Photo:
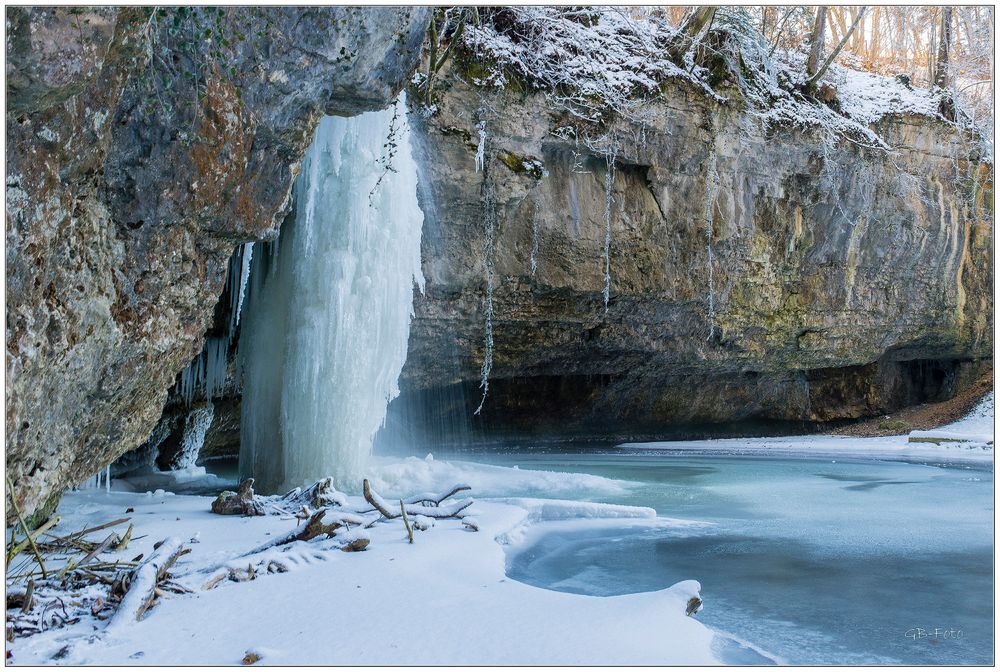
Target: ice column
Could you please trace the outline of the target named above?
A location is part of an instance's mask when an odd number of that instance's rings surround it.
[[[358,483],[371,450],[373,436],[383,423],[388,402],[398,394],[398,378],[406,358],[415,282],[424,289],[419,257],[423,215],[417,203],[417,179],[405,114],[394,122],[392,109],[351,118],[324,118],[307,153],[295,186],[296,218],[282,227],[280,245],[255,250],[249,287],[243,308],[239,358],[243,371],[240,473],[257,479],[256,488],[269,493],[331,476],[344,488]],[[382,156],[387,147],[394,153],[389,157]]]

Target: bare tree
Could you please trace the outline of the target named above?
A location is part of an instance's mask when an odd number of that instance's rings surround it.
[[[942,89],[948,88],[949,60],[952,38],[952,7],[948,6],[941,7],[941,15],[940,38],[935,65],[934,85]]]
[[[834,60],[845,46],[861,20],[865,13],[866,7],[862,7],[855,19],[844,35],[837,46],[819,67],[807,82],[805,88],[807,92],[811,92],[816,86],[818,82]]]
[[[698,7],[689,12],[680,27],[676,36],[667,47],[667,52],[670,59],[679,65],[683,63],[683,57],[691,47],[698,34],[711,23],[716,11],[716,7]]]
[[[819,69],[825,43],[826,23],[827,8],[824,6],[816,7],[816,12],[812,30],[809,39],[809,52],[806,64],[807,76],[811,79]]]

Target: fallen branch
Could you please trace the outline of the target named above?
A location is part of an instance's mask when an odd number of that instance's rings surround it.
[[[125,523],[131,521],[130,517],[119,519],[100,525],[82,530],[65,537],[59,537],[51,534],[47,535],[58,541],[67,541],[75,540],[87,534]]]
[[[167,572],[180,557],[191,550],[184,548],[178,539],[171,537],[162,541],[156,550],[138,567],[127,575],[123,575],[120,586],[129,585],[122,596],[116,612],[112,617],[108,627],[110,628],[141,620],[145,613],[155,605],[158,596],[156,592],[159,583],[167,577]]]
[[[286,535],[270,541],[246,553],[243,557],[251,555],[279,546],[299,541],[307,541],[322,535],[332,537],[338,529],[347,525],[364,525],[367,521],[363,518],[352,513],[328,509],[322,509],[312,514],[307,521],[303,523]]]
[[[59,574],[60,578],[66,575],[68,571],[77,569],[85,565],[96,557],[100,553],[106,550],[112,543],[117,541],[118,537],[115,533],[111,533],[99,544],[93,548],[77,563],[73,563],[72,560],[68,561]]]
[[[384,501],[376,494],[372,490],[368,479],[363,479],[363,496],[383,517],[391,519],[399,516],[397,515],[393,515],[389,510]]]
[[[459,513],[473,504],[474,500],[470,498],[454,502],[446,506],[425,506],[417,504],[405,504],[405,512],[409,515],[413,516],[420,515],[440,519],[457,517]],[[366,478],[363,483],[363,491],[364,497],[385,519],[393,519],[401,517],[403,509],[398,513],[393,513],[384,499],[371,489],[370,482]],[[457,486],[449,495],[467,488],[465,486]]]
[[[281,502],[290,504],[294,509],[296,505],[307,505],[315,509],[347,505],[347,496],[335,488],[332,477],[328,477],[317,482],[304,490],[296,488],[286,494],[281,498]]]
[[[107,549],[113,542],[117,542],[118,538],[118,534],[111,533],[98,545],[85,556],[77,565],[77,567],[81,567],[89,562],[93,559],[100,553]]]
[[[27,583],[26,590],[24,594],[24,603],[22,607],[22,612],[27,613],[32,609],[33,605],[34,579],[29,579]]]
[[[221,573],[210,579],[205,583],[202,589],[206,591],[211,589],[227,578],[228,574],[224,572],[225,573]]]
[[[126,549],[131,538],[133,530],[133,524],[130,523],[125,535],[115,546],[114,550],[118,552],[122,551]]]
[[[450,491],[445,494],[439,495],[435,495],[431,493],[426,493],[411,497],[404,501],[408,504],[421,504],[425,505],[432,504],[438,506],[446,499],[462,491],[472,490],[470,486],[462,484],[453,487]]]
[[[50,528],[59,522],[60,516],[55,516],[47,521],[41,526],[32,532],[26,532],[26,538],[9,550],[8,558],[12,559],[30,544],[36,552],[40,553],[39,547],[36,545],[36,541],[39,536],[44,533]]]

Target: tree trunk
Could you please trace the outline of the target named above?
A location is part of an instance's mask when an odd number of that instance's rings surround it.
[[[927,54],[928,76],[928,86],[933,86],[935,81],[935,59],[934,55],[936,50],[937,40],[937,28],[934,22],[932,20],[930,28],[930,36]]]
[[[824,47],[826,27],[826,21],[827,7],[821,6],[816,8],[816,14],[812,30],[809,39],[809,53],[806,65],[807,78],[812,79],[820,67]]]
[[[881,33],[882,25],[881,16],[882,8],[876,5],[872,19],[872,28],[870,41],[865,62],[866,68],[871,69],[878,61],[881,48]]]
[[[687,16],[680,27],[677,34],[667,46],[667,52],[670,59],[678,65],[683,65],[683,57],[692,46],[695,38],[712,20],[716,11],[716,7],[698,7],[691,11]]]
[[[949,59],[952,37],[951,23],[952,15],[952,7],[948,6],[942,7],[941,29],[935,66],[935,70],[934,85],[945,90],[948,86],[949,64]]]
[[[855,19],[836,47],[806,83],[805,88],[806,93],[811,94],[816,88],[820,79],[834,60],[845,46],[853,33],[863,18],[867,7],[862,7]]]

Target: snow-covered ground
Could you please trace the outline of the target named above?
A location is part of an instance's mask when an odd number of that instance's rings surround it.
[[[994,455],[994,393],[990,392],[982,399],[967,417],[931,431],[915,431],[907,435],[884,437],[862,437],[823,435],[654,442],[623,443],[619,447],[624,449],[706,454],[777,456],[852,457],[874,459],[893,459],[926,461],[992,463]],[[940,441],[930,441],[934,438],[945,439]]]
[[[994,393],[990,392],[981,400],[965,418],[930,431],[914,431],[909,434],[909,442],[936,442],[945,445],[952,442],[964,443],[967,447],[977,444],[989,444],[991,449],[994,439]]]
[[[153,542],[170,536],[191,542],[192,551],[175,565],[180,583],[196,590],[193,594],[163,598],[143,621],[107,630],[102,622],[87,619],[77,624],[8,643],[14,664],[62,664],[237,664],[251,650],[269,664],[708,664],[716,662],[711,649],[713,632],[685,613],[687,602],[700,591],[697,581],[684,581],[662,591],[606,598],[567,594],[534,587],[506,578],[503,543],[519,542],[532,522],[551,519],[608,517],[632,525],[668,526],[691,524],[656,517],[653,509],[528,499],[476,502],[473,512],[482,529],[470,532],[457,520],[440,520],[409,545],[400,520],[379,524],[371,529],[368,551],[345,554],[321,542],[297,542],[277,552],[291,571],[240,583],[225,581],[207,591],[202,587],[214,572],[198,572],[225,563],[245,567],[249,560],[227,562],[294,527],[298,521],[273,516],[245,518],[210,514],[210,497],[116,491],[86,490],[67,493],[61,504],[59,530],[67,532],[124,516],[128,508],[138,536],[121,556],[126,559],[151,551]],[[543,485],[570,487],[581,478],[597,489],[614,481],[576,474],[557,475],[545,472],[411,459],[382,470],[378,482],[388,499],[426,489],[446,489],[460,478],[494,485],[506,475],[511,491]],[[405,491],[394,488],[393,479],[408,485]],[[415,476],[417,487],[409,487],[409,476]]]

